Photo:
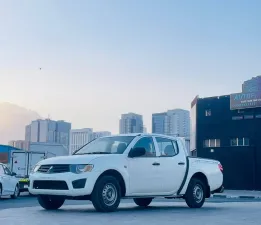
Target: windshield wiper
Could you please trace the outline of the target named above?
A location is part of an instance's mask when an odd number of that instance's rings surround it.
[[[93,153],[88,153],[91,154],[112,154],[109,152],[91,152]]]
[[[79,155],[92,154],[112,154],[109,152],[91,152],[89,153],[80,153],[76,155]]]

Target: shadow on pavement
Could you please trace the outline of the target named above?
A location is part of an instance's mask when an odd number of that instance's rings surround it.
[[[68,214],[73,213],[73,214],[77,213],[81,213],[107,215],[112,215],[126,212],[131,213],[135,212],[136,215],[140,213],[148,212],[147,213],[153,212],[155,216],[155,211],[160,214],[162,211],[167,212],[175,213],[182,212],[194,213],[200,211],[204,212],[208,211],[209,212],[213,211],[220,213],[220,211],[222,211],[226,209],[226,207],[218,207],[206,206],[199,209],[192,209],[186,206],[151,206],[146,208],[136,207],[119,207],[117,211],[116,212],[108,213],[102,213],[98,212],[93,208],[86,206],[86,210],[84,207],[80,206],[81,207],[67,208],[62,208],[58,210],[50,211],[49,211],[42,209],[38,210],[43,213],[47,213],[54,212],[58,214],[64,214],[62,213]]]

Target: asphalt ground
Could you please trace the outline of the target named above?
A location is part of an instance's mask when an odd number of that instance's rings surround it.
[[[206,201],[205,205],[200,209],[190,209],[183,200],[155,199],[148,208],[144,209],[136,206],[131,199],[126,200],[122,200],[118,211],[111,213],[99,213],[95,211],[90,201],[76,201],[68,200],[59,210],[53,211],[47,211],[41,208],[38,203],[36,197],[28,196],[22,196],[17,199],[4,198],[0,200],[0,224],[9,225],[59,225],[80,225],[84,224],[97,225],[103,225],[107,224],[118,225],[130,224],[143,225],[152,225],[156,224],[161,225],[175,224],[188,225],[214,225],[218,224],[227,225],[235,224],[237,225],[260,224],[261,216],[260,210],[261,208],[261,200],[257,199],[238,199],[212,198]]]
[[[12,199],[8,197],[2,197],[0,200],[0,210],[5,209],[14,208],[31,207],[35,207],[39,206],[37,199],[37,198],[33,196],[29,196],[27,193],[23,193],[20,197],[16,199]],[[207,203],[235,203],[239,202],[244,203],[259,202],[261,203],[261,199],[252,199],[222,198],[211,198],[206,200]],[[65,205],[84,205],[88,206],[93,204],[89,201],[79,200],[80,201],[72,200],[66,200]],[[163,203],[174,203],[172,202],[180,203],[184,203],[184,200],[172,199],[158,198],[153,200],[153,204],[154,202]],[[127,203],[134,204],[132,199],[124,199],[120,202],[123,203]]]

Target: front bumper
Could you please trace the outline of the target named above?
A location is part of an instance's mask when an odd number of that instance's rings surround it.
[[[101,173],[93,172],[88,172],[80,174],[75,174],[70,172],[50,174],[38,173],[37,172],[30,175],[30,184],[28,189],[31,194],[36,195],[53,195],[68,196],[73,197],[90,195],[98,178]]]
[[[29,183],[30,183],[29,179],[25,178],[21,179],[19,181],[19,188],[20,192],[23,192],[28,191]]]

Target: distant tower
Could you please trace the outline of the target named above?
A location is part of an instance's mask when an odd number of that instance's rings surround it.
[[[128,113],[126,114],[122,114],[121,117],[119,125],[120,134],[135,133],[143,133],[143,119],[142,115],[137,114],[133,113]]]

